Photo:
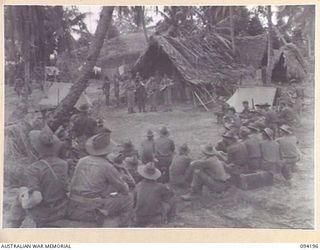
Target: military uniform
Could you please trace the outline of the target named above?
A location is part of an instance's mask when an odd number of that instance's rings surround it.
[[[297,138],[293,135],[288,135],[281,137],[276,140],[280,147],[280,152],[281,158],[283,162],[288,170],[289,171],[295,171],[296,165],[296,164],[300,159],[300,155],[299,151],[297,147]]]
[[[158,161],[156,164],[156,166],[161,172],[163,176],[163,182],[167,183],[168,181],[169,183],[169,167],[171,164],[173,157],[173,156],[175,149],[175,145],[173,141],[171,139],[164,135],[160,135],[160,137],[155,140],[155,156]]]
[[[248,154],[248,165],[250,172],[258,170],[260,168],[261,154],[260,147],[261,139],[257,136],[259,135],[251,135],[245,142],[244,140],[244,145],[246,146]]]
[[[191,161],[191,159],[189,156],[185,155],[181,154],[183,155],[179,155],[175,156],[171,164],[169,169],[170,177],[170,184],[177,186],[184,187],[189,186],[192,180],[193,174],[193,169],[190,165]]]
[[[132,198],[129,194],[129,188],[125,181],[123,180],[120,172],[116,169],[105,159],[97,156],[89,155],[79,160],[73,177],[71,182],[70,191],[69,218],[76,220],[90,221],[99,223],[100,225],[105,219],[116,216],[120,217],[119,226],[129,226],[133,204]]]
[[[175,212],[175,206],[174,193],[165,185],[161,183],[155,182],[157,181],[144,179],[137,184],[135,192],[135,214],[136,226],[158,225],[164,223],[167,219],[167,217],[174,216]]]
[[[154,78],[150,78],[147,83],[147,91],[150,98],[150,111],[157,111],[158,101],[159,90],[159,86]]]
[[[127,100],[128,112],[129,113],[134,113],[135,101],[135,95],[136,87],[134,81],[130,79],[128,79],[126,83]]]
[[[59,158],[51,156],[52,157],[45,157],[29,166],[26,170],[26,178],[28,183],[27,186],[29,190],[41,192],[43,198],[41,202],[34,207],[27,210],[23,209],[18,199],[16,199],[11,208],[10,220],[13,227],[19,227],[28,213],[37,225],[37,227],[45,227],[46,224],[66,217],[66,212],[68,200],[66,195],[68,183],[68,163]]]
[[[139,110],[139,112],[146,112],[145,106],[146,104],[147,93],[145,87],[142,82],[139,82],[136,90],[137,102]]]
[[[147,163],[153,161],[155,152],[155,141],[152,139],[145,139],[141,144],[141,150],[140,154],[142,163],[146,164]]]

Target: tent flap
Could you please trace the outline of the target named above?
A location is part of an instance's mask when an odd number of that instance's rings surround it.
[[[254,86],[256,87],[242,87],[238,88],[232,96],[227,102],[229,105],[235,108],[237,112],[241,112],[243,108],[242,103],[244,101],[248,101],[249,103],[250,108],[254,108],[254,104],[267,103],[273,105],[276,94],[276,92],[277,88],[273,87],[260,87]]]

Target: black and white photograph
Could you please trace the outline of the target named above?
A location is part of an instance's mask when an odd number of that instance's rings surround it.
[[[315,5],[155,5],[133,6],[71,5],[3,5],[4,37],[4,151],[2,215],[2,228],[206,228],[315,230],[315,165],[314,161],[315,57]]]

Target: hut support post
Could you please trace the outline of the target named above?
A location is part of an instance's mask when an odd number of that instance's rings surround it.
[[[206,111],[210,111],[209,110],[202,100],[201,99],[195,91],[194,93],[195,95],[201,104],[206,110]]]
[[[211,94],[206,88],[204,88],[206,92],[210,97],[213,102],[215,102],[215,99]]]

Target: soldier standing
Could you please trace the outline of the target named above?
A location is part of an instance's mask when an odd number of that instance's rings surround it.
[[[118,75],[114,75],[114,82],[113,80],[114,88],[114,93],[116,101],[116,106],[119,107],[120,105],[120,92],[119,79]]]
[[[104,95],[105,93],[106,106],[109,106],[110,92],[110,81],[108,77],[109,76],[105,76],[105,77],[102,89],[103,89]]]
[[[139,108],[139,112],[146,112],[145,105],[147,96],[146,89],[142,80],[140,77],[136,77],[135,82],[136,80],[136,93],[138,108]]]
[[[172,95],[173,81],[165,74],[160,84],[161,86],[160,90],[163,91],[164,97],[164,104],[166,108],[165,107],[165,111],[172,111],[171,107],[172,105]]]
[[[135,82],[133,80],[131,74],[126,81],[127,100],[128,109],[128,113],[135,113],[134,109],[135,103],[135,95],[136,89]]]
[[[157,111],[158,99],[159,87],[156,82],[155,78],[152,76],[151,76],[148,81],[146,85],[147,85],[147,89],[148,97],[150,97],[150,110],[151,112],[154,111],[156,112]]]

